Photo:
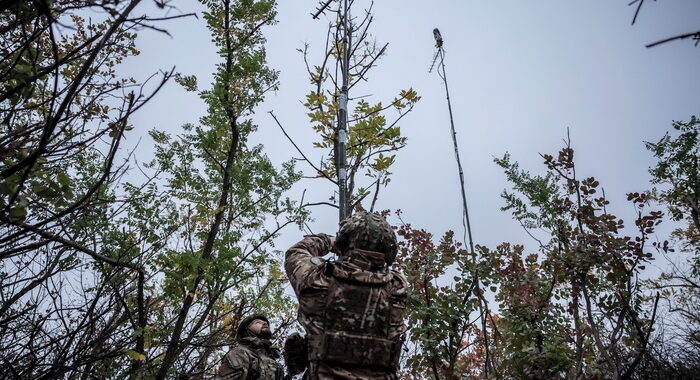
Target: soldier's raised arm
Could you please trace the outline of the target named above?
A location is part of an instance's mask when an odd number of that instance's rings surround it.
[[[285,269],[288,277],[297,295],[302,291],[304,282],[313,271],[318,271],[323,261],[319,258],[332,250],[333,240],[331,236],[324,234],[317,234],[315,235],[308,235],[302,240],[294,245],[286,252],[285,259]]]

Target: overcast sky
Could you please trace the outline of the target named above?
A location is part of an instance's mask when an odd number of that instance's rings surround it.
[[[499,210],[504,205],[499,195],[508,185],[501,170],[492,161],[507,152],[525,168],[540,173],[544,168],[539,153],[557,153],[569,128],[580,177],[598,177],[612,203],[611,211],[632,223],[632,209],[624,194],[650,188],[647,169],[652,161],[642,142],[658,140],[671,126],[671,120],[685,120],[700,112],[700,50],[689,41],[677,41],[647,50],[644,45],[669,36],[699,29],[700,0],[646,2],[635,26],[630,25],[635,10],[624,0],[568,1],[465,1],[376,0],[373,34],[378,42],[389,42],[388,54],[370,74],[369,82],[352,90],[351,97],[371,94],[374,101],[390,100],[402,89],[413,87],[423,98],[400,125],[409,145],[398,154],[392,182],[382,192],[377,209],[403,209],[404,220],[439,235],[452,228],[461,235],[461,203],[444,90],[439,76],[427,73],[435,50],[432,29],[438,26],[445,41],[446,62],[458,138],[467,184],[467,194],[475,243],[493,247],[503,241],[526,243],[532,250],[536,247],[510,215]],[[269,65],[281,71],[279,92],[270,93],[253,118],[260,128],[253,140],[263,144],[274,163],[298,156],[266,111],[273,110],[308,156],[319,159],[322,152],[311,147],[314,136],[300,100],[311,90],[298,48],[309,42],[313,59],[321,57],[328,20],[310,18],[317,1],[281,0],[277,25],[266,29]],[[143,30],[137,43],[142,55],[129,60],[123,70],[140,79],[160,69],[175,66],[178,73],[198,75],[201,87],[209,84],[218,59],[202,18],[180,19],[164,24],[173,37]],[[177,133],[182,124],[196,121],[206,111],[202,101],[173,82],[132,120],[139,131],[157,128]],[[289,196],[298,200],[304,188],[308,188],[307,200],[323,200],[331,195],[332,187],[319,180],[302,182]],[[336,210],[324,207],[315,210],[312,230],[333,233],[337,222]],[[176,13],[201,12],[201,7],[193,1],[175,1]],[[282,249],[300,238],[300,231],[288,229],[277,245]],[[355,0],[355,14],[370,1]],[[299,168],[311,174],[310,168],[299,162]]]

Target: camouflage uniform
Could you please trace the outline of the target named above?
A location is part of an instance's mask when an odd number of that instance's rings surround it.
[[[276,349],[272,348],[269,340],[260,338],[256,336],[248,329],[248,325],[256,319],[268,320],[263,315],[253,315],[244,319],[239,325],[236,336],[238,344],[229,351],[224,357],[217,373],[216,380],[281,380],[283,377],[283,372],[280,364],[275,360],[280,356]]]
[[[369,235],[369,243],[367,234],[343,234],[354,222],[365,223],[361,219],[366,217],[360,215],[349,218],[343,223],[335,246],[343,252],[336,263],[325,262],[321,257],[332,249],[330,237],[326,235],[309,235],[286,252],[285,269],[299,301],[298,319],[307,332],[309,344],[309,368],[307,372],[307,379],[365,379],[370,380],[395,379],[406,326],[404,324],[407,284],[405,277],[399,271],[388,268],[396,253],[396,244],[394,232],[389,229],[390,238],[382,242],[381,237]],[[368,247],[385,251],[363,250],[358,247]],[[389,227],[379,216],[384,225],[379,227]]]

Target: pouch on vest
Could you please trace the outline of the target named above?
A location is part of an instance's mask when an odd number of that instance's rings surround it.
[[[349,366],[374,367],[379,369],[394,370],[397,364],[397,353],[400,349],[400,336],[393,340],[388,339],[392,316],[392,292],[391,275],[380,274],[371,282],[361,280],[357,277],[339,272],[337,267],[330,278],[324,314],[323,327],[324,333],[309,337],[309,359]],[[376,281],[383,276],[386,280]]]

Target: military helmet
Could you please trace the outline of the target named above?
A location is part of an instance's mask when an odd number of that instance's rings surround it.
[[[383,253],[387,264],[393,263],[397,253],[397,240],[396,235],[391,227],[385,219],[378,213],[358,212],[340,222],[340,229],[336,241],[336,245],[342,255],[353,249],[359,249]]]
[[[269,324],[267,317],[261,314],[254,314],[245,318],[240,322],[236,331],[236,340],[239,341],[245,337],[250,335],[251,333],[248,332],[248,327],[253,321],[257,319],[265,321]]]

